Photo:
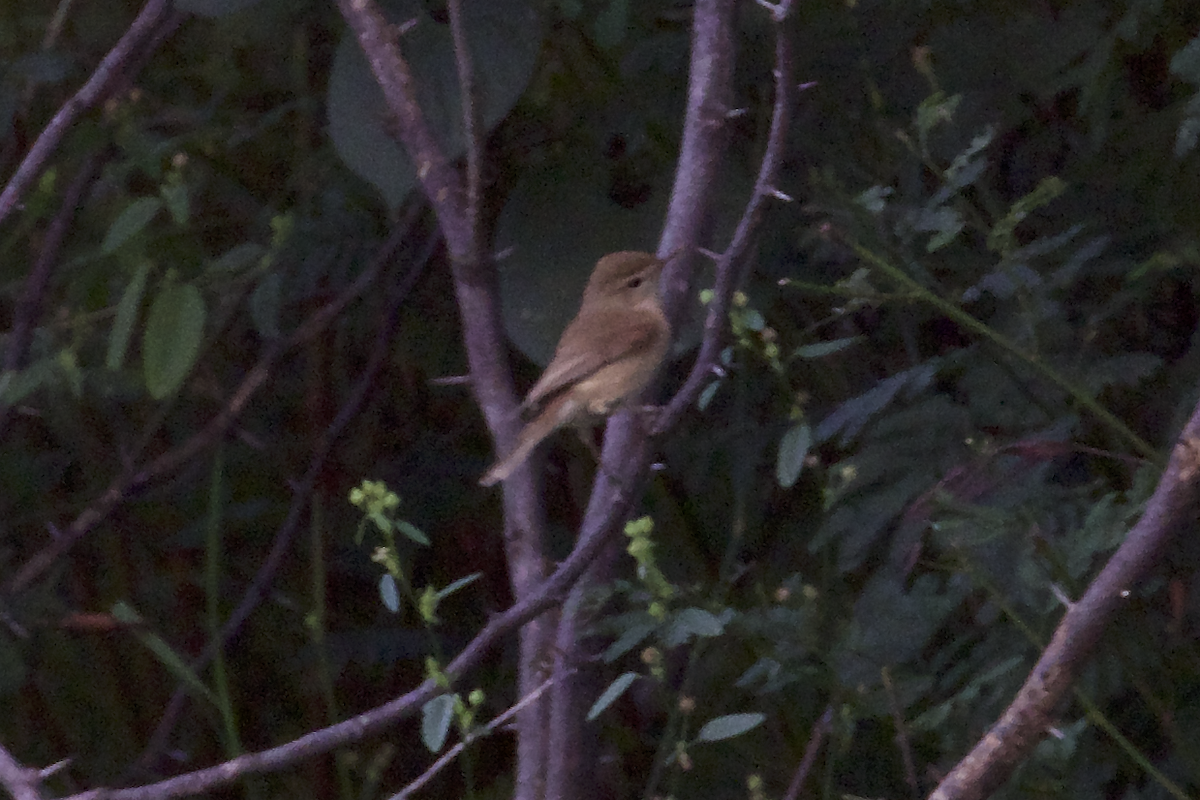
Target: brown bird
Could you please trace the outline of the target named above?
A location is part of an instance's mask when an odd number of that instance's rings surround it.
[[[551,362],[523,402],[522,412],[537,412],[521,431],[513,451],[493,465],[479,481],[485,487],[506,479],[544,438],[565,425],[584,428],[611,414],[638,395],[654,375],[668,351],[672,331],[659,301],[658,288],[663,262],[650,253],[625,251],[606,255],[599,260],[586,286],[578,313],[563,333]]]

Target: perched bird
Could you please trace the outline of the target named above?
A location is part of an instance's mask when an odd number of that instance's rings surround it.
[[[515,449],[493,465],[479,481],[485,487],[506,479],[547,435],[564,426],[584,428],[611,414],[636,397],[649,382],[667,354],[672,334],[658,295],[659,280],[664,263],[650,253],[625,251],[606,255],[599,260],[586,286],[578,313],[564,331],[549,365],[523,402],[521,412],[535,414],[520,432]]]

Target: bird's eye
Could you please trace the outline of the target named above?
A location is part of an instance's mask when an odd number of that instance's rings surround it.
[[[635,289],[639,287],[643,282],[643,278],[640,276],[635,276],[627,281],[627,288],[631,289]]]

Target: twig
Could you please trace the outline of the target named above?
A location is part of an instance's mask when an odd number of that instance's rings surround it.
[[[124,68],[143,40],[151,34],[170,9],[170,0],[148,0],[128,29],[102,61],[89,79],[56,113],[30,149],[0,195],[0,223],[18,204],[21,197],[42,171],[44,164],[80,115],[102,99],[111,85],[122,77]]]
[[[761,217],[765,201],[781,194],[773,185],[784,151],[795,91],[791,79],[792,65],[791,46],[784,23],[791,6],[790,0],[776,4],[762,3],[769,7],[776,27],[775,80],[775,98],[771,125],[766,146],[752,195],[737,226],[729,245],[717,260],[715,285],[704,324],[704,334],[699,354],[688,378],[660,415],[654,426],[654,433],[659,434],[671,427],[710,381],[724,342],[727,315],[733,292],[745,279],[749,263],[744,263],[746,250]]]
[[[797,769],[782,800],[796,800],[799,796],[807,777],[810,772],[826,736],[832,726],[833,706],[829,704],[817,722],[813,726],[805,752]]]
[[[79,207],[82,195],[94,176],[99,159],[97,152],[85,158],[65,192],[58,212],[47,227],[36,261],[26,280],[14,310],[14,317],[4,357],[3,370],[8,371],[19,370],[25,366],[29,344],[42,308],[42,301],[51,276],[58,261],[65,235]]]
[[[950,771],[931,796],[931,800],[975,800],[989,796],[1008,779],[1017,765],[1032,751],[1052,724],[1055,707],[1062,700],[1130,591],[1162,557],[1183,522],[1191,518],[1200,496],[1200,410],[1199,404],[1178,438],[1166,468],[1142,516],[1080,600],[1067,609],[1052,638],[1010,706],[968,754]]]
[[[471,743],[492,733],[499,727],[535,701],[553,684],[554,679],[548,679],[514,705],[496,717],[484,727],[469,732],[462,741],[452,747],[420,776],[409,784],[404,789],[392,796],[389,800],[405,800],[419,790],[448,765]]]
[[[12,756],[7,750],[0,745],[0,783],[15,800],[44,800],[38,788],[44,777],[41,770],[25,767]]]

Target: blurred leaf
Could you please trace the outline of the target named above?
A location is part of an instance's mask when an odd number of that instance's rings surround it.
[[[378,189],[389,207],[395,209],[416,184],[416,175],[390,120],[391,113],[355,38],[348,32],[338,47],[329,80],[328,103],[329,132],[339,157],[356,173]],[[541,24],[535,8],[525,0],[492,0],[486,3],[464,3],[464,25],[473,61],[481,120],[485,131],[494,127],[508,114],[530,79],[541,45]],[[458,80],[448,26],[435,22],[419,0],[396,0],[381,4],[392,23],[416,23],[402,34],[402,47],[414,76],[418,103],[444,155],[453,161],[466,152]]]
[[[686,608],[677,613],[666,623],[662,636],[665,647],[674,647],[688,642],[694,638],[710,638],[719,636],[725,631],[725,625],[733,613],[728,610],[720,617],[700,608]]]
[[[817,442],[827,441],[840,433],[842,446],[847,446],[872,417],[887,406],[904,390],[913,395],[925,389],[936,374],[939,366],[938,360],[934,359],[880,381],[875,387],[841,404],[818,425],[815,433]]]
[[[443,694],[430,700],[422,706],[422,719],[421,734],[422,742],[431,753],[439,753],[444,746],[454,715],[455,697],[450,694]]]
[[[590,722],[594,720],[626,691],[639,676],[636,672],[625,672],[611,683],[594,703],[586,715],[586,720]]]
[[[767,717],[761,713],[741,713],[727,715],[715,718],[706,723],[698,732],[696,738],[696,742],[714,742],[736,737],[745,733],[759,726]]]
[[[865,341],[865,337],[859,336],[845,338],[802,346],[796,350],[794,355],[799,358],[812,359],[821,358]]]
[[[278,272],[272,272],[263,277],[250,296],[250,307],[252,319],[259,334],[268,339],[275,338],[279,336],[279,322],[281,310],[282,279]]]
[[[174,5],[178,10],[210,18],[217,18],[227,16],[249,8],[256,4],[261,0],[175,0]]]
[[[118,370],[122,368],[143,296],[147,279],[152,265],[149,261],[142,261],[127,286],[118,305],[112,329],[110,333],[106,358],[106,368],[110,370]]]
[[[791,426],[781,439],[779,446],[776,468],[777,481],[782,488],[790,488],[794,485],[802,470],[812,442],[812,431],[807,422],[800,422]]]
[[[147,389],[153,398],[160,400],[174,393],[190,373],[199,353],[205,326],[205,305],[199,290],[189,284],[181,284],[169,279],[151,304],[143,337],[143,364]]]
[[[102,255],[111,255],[131,238],[142,231],[164,206],[159,197],[145,197],[135,200],[127,206],[111,225],[101,246]]]
[[[399,612],[400,608],[400,600],[398,588],[394,577],[389,573],[385,573],[380,577],[379,584],[379,591],[381,599],[384,605],[391,613],[395,614]]]

